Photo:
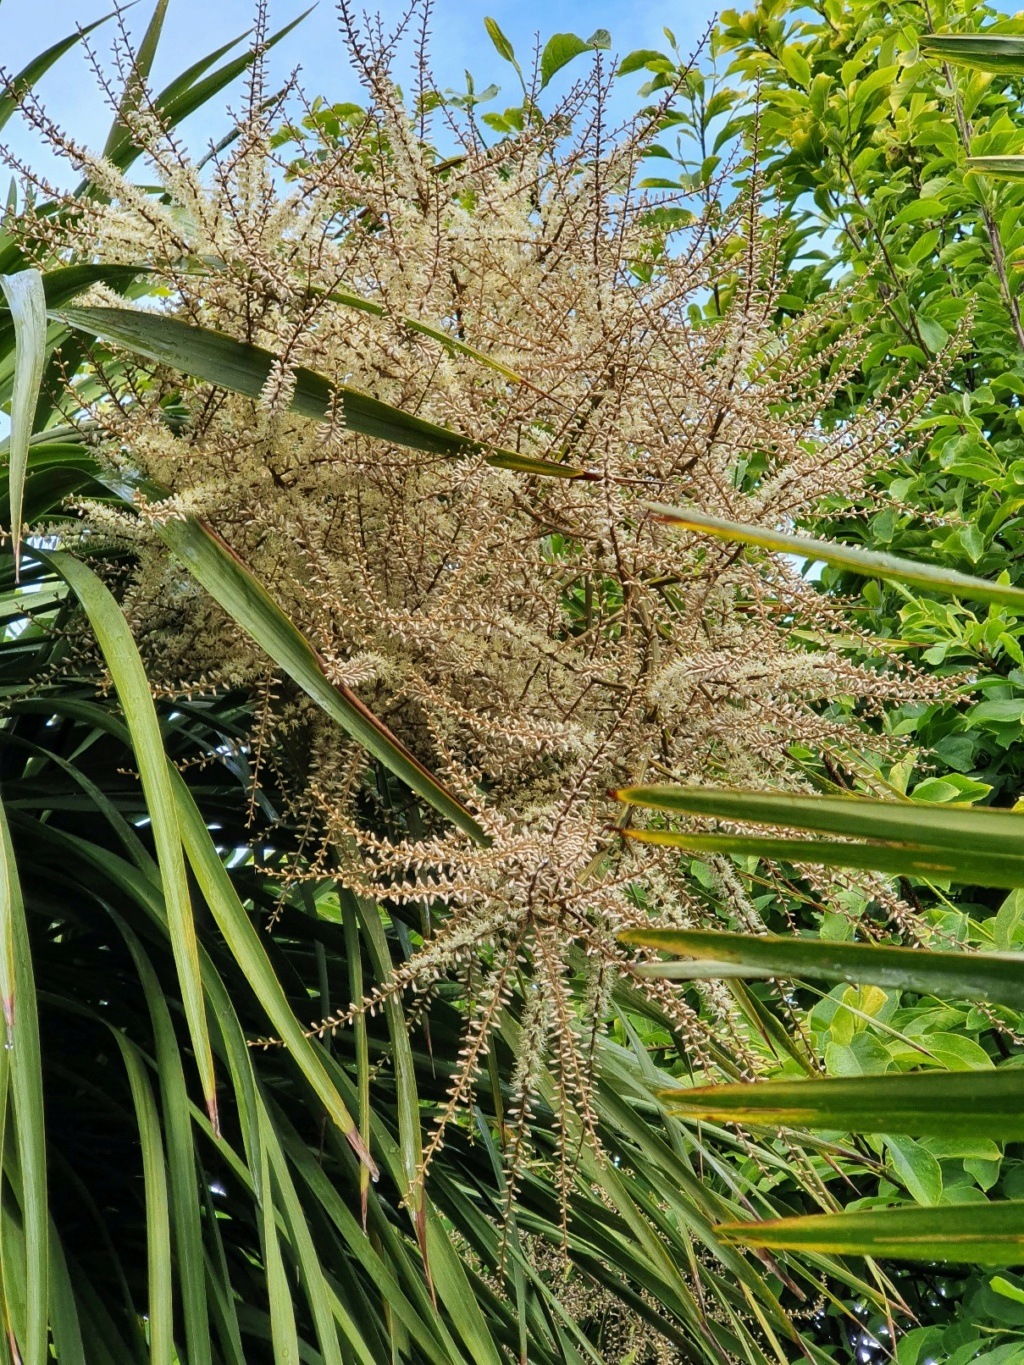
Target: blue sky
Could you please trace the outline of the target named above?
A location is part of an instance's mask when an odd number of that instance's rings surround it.
[[[529,57],[538,29],[543,39],[558,31],[575,31],[585,39],[599,26],[610,30],[614,52],[623,54],[635,48],[664,46],[663,25],[671,27],[685,52],[695,46],[717,9],[709,0],[547,0],[542,4],[508,0],[437,0],[433,22],[433,66],[442,87],[464,88],[463,68],[470,68],[480,87],[495,79],[514,103],[514,75],[493,49],[483,27],[484,15],[493,16],[513,43],[521,60]],[[248,28],[254,10],[253,0],[171,0],[155,76],[158,85],[210,50]],[[337,99],[356,97],[358,89],[339,37],[333,0],[322,0],[314,11],[275,51],[271,68],[278,77],[301,65],[305,89]],[[4,68],[16,71],[46,46],[83,24],[110,12],[112,0],[0,0]],[[70,52],[38,87],[49,113],[80,141],[101,146],[111,119],[81,54]],[[201,148],[222,123],[209,112],[194,119],[189,131],[193,145]],[[280,27],[306,8],[301,0],[271,0],[272,25]],[[387,25],[400,15],[402,0],[357,0],[353,8],[379,10]],[[0,137],[20,155],[35,146],[12,121]],[[129,12],[132,30],[139,34],[152,11],[152,0],[140,0]],[[99,53],[106,53],[110,41],[101,28],[93,36]],[[633,76],[629,84],[639,85],[641,77]],[[30,158],[39,166],[38,152]]]

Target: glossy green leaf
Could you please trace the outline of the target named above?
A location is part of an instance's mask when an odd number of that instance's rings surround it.
[[[714,978],[720,976],[806,978],[897,988],[949,999],[986,999],[1020,1009],[1024,1008],[1024,954],[959,953],[772,935],[759,936],[703,930],[651,929],[625,931],[622,941],[691,959],[680,963],[645,963],[636,968],[644,974],[672,979]]]
[[[540,68],[541,78],[541,88],[545,87],[556,73],[578,56],[592,49],[592,45],[584,41],[574,33],[555,33],[547,42],[542,52]]]
[[[661,1090],[658,1095],[671,1113],[681,1118],[740,1123],[744,1125],[945,1137],[982,1137],[999,1140],[1020,1140],[1024,1135],[1024,1072],[1016,1068],[964,1072],[952,1077],[945,1070],[792,1081],[775,1081]]]
[[[917,1204],[933,1207],[941,1202],[943,1190],[943,1176],[939,1161],[929,1150],[909,1136],[886,1136],[885,1151],[897,1184],[903,1185]]]
[[[651,502],[647,507],[657,519],[668,524],[728,541],[800,556],[809,561],[820,561],[865,575],[914,585],[947,595],[954,595],[970,600],[995,603],[1024,612],[1024,589],[991,582],[936,565],[915,562],[897,556],[730,521],[687,508],[678,508]]]
[[[664,62],[666,59],[664,54],[657,50],[651,49],[637,49],[625,56],[620,63],[617,74],[621,77],[644,69],[649,62]]]
[[[484,26],[497,52],[502,58],[518,68],[513,47],[495,20],[490,17],[485,17]]]
[[[261,395],[275,361],[274,353],[207,328],[195,327],[176,318],[132,310],[109,308],[62,308],[50,314],[59,321],[200,380],[255,399]],[[332,384],[327,378],[301,365],[294,370],[295,386],[289,409],[312,420],[328,420],[338,404],[348,430],[410,448],[453,458],[481,455],[488,464],[522,473],[568,478],[582,477],[584,470],[503,450],[491,450],[482,443],[405,412],[349,386]]]
[[[990,1282],[990,1286],[995,1292],[1020,1304],[1024,1304],[1024,1291],[1001,1276],[994,1276]]]

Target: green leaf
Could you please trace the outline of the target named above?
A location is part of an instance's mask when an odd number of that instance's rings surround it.
[[[994,947],[1001,951],[1009,951],[1019,946],[1024,939],[1024,896],[1014,893],[1006,898],[998,910],[993,927],[994,933]]]
[[[947,210],[946,206],[941,200],[932,198],[921,198],[913,200],[908,204],[893,218],[892,223],[894,227],[916,222],[927,217],[941,221],[945,217]]]
[[[942,776],[928,778],[914,786],[911,794],[912,800],[944,803],[952,801],[961,802],[975,802],[989,795],[992,790],[991,784],[981,782],[958,773],[946,773]]]
[[[621,941],[693,959],[684,963],[644,963],[634,969],[644,974],[673,979],[712,978],[720,976],[806,978],[890,987],[955,999],[987,999],[1019,1009],[1024,1008],[1024,955],[937,952],[908,948],[847,943],[774,935],[759,936],[699,930],[651,929],[625,931]]]
[[[28,462],[29,447],[46,356],[46,305],[42,276],[37,269],[27,269],[13,275],[0,275],[0,285],[12,314],[15,340],[15,371],[11,413],[11,428],[9,444],[8,481],[12,523],[11,528],[16,578],[19,572],[24,488]]]
[[[300,1202],[276,1131],[265,1108],[261,1107],[260,1116],[263,1144],[268,1156],[270,1171],[279,1194],[279,1204],[288,1232],[294,1258],[298,1263],[301,1278],[313,1315],[325,1365],[345,1365],[332,1312],[331,1295],[309,1226],[307,1215]],[[342,1310],[339,1317],[361,1365],[375,1365],[374,1359],[355,1327],[350,1316],[335,1297],[335,1302]],[[281,1290],[286,1302],[277,1309],[291,1315],[292,1290],[285,1275],[282,1279]]]
[[[573,33],[555,33],[547,42],[542,52],[540,68],[541,76],[541,88],[544,88],[555,74],[576,57],[591,49],[592,46]]]
[[[145,1193],[145,1219],[149,1274],[148,1317],[150,1356],[153,1365],[174,1365],[176,1358],[173,1339],[173,1295],[172,1290],[169,1198],[164,1154],[156,1103],[145,1067],[137,1048],[117,1029],[112,1027],[111,1032],[120,1050],[127,1071],[138,1124],[138,1132],[142,1155]]]
[[[827,840],[807,840],[719,834],[708,835],[677,831],[628,829],[622,832],[631,842],[674,847],[696,855],[707,854],[750,856],[792,863],[874,870],[894,876],[912,877],[939,882],[955,882],[1012,889],[1024,886],[1024,856],[1013,857],[990,854],[974,855],[961,851],[910,845],[887,845],[863,842]]]
[[[664,53],[650,49],[639,49],[628,54],[620,63],[617,75],[624,76],[645,68],[650,61],[665,61]]]
[[[991,1290],[1017,1303],[1024,1304],[1024,1291],[1001,1276],[995,1276],[989,1282]]]
[[[173,129],[251,67],[258,55],[262,57],[286,37],[312,11],[306,10],[260,44],[258,49],[254,46],[202,79],[198,79],[213,63],[238,43],[239,38],[233,39],[177,76],[167,87],[153,98],[153,106],[164,127]],[[143,152],[130,134],[124,134],[108,152],[108,160],[121,171],[128,169]],[[78,188],[80,194],[90,186],[86,183]]]
[[[409,330],[436,341],[452,354],[461,355],[499,374],[517,385],[534,388],[530,382],[514,370],[482,352],[468,345],[441,328],[435,327],[411,317],[404,316],[393,319]],[[385,307],[351,291],[336,289],[326,295],[328,300],[382,319],[391,316]]]
[[[650,502],[647,507],[657,519],[678,527],[729,541],[801,556],[809,561],[820,561],[865,575],[914,585],[948,595],[957,595],[975,601],[997,603],[1024,612],[1024,589],[991,582],[936,565],[922,564],[896,556],[734,522],[705,514],[694,509],[684,509]]]
[[[199,967],[199,954],[181,839],[158,719],[143,665],[125,617],[113,596],[93,571],[66,552],[53,551],[44,556],[72,589],[85,611],[114,684],[130,732],[153,832],[182,998],[211,1123],[218,1132],[216,1083]]]
[[[1024,698],[998,698],[981,702],[971,708],[967,716],[966,724],[969,728],[980,724],[993,723],[997,725],[1010,724],[1017,724],[1024,721]]]
[[[1002,74],[1024,74],[1024,38],[999,34],[965,34],[926,34],[919,38],[919,49],[925,55],[974,69]]]
[[[981,1069],[991,1069],[994,1065],[992,1059],[982,1046],[972,1038],[950,1032],[938,1031],[927,1035],[923,1041],[932,1057],[949,1071],[975,1071]]]
[[[516,70],[520,69],[515,57],[514,48],[497,23],[492,17],[484,17],[484,26],[495,48],[500,56],[514,66]]]
[[[102,282],[117,292],[123,292],[138,276],[150,273],[151,267],[144,265],[103,265],[87,263],[80,265],[61,267],[46,271],[43,275],[43,286],[47,311],[53,310],[70,301],[85,289]],[[14,343],[13,321],[8,322],[4,316],[9,310],[0,306],[0,355],[5,354]]]
[[[941,1200],[943,1185],[941,1168],[936,1158],[925,1148],[908,1137],[895,1137],[887,1136],[886,1145],[894,1170],[917,1204],[929,1206],[937,1205]]]
[[[404,1178],[401,1194],[408,1207],[418,1241],[425,1253],[425,1192],[419,1177],[422,1160],[421,1115],[408,1029],[399,998],[393,990],[388,990],[383,1007],[391,1040],[398,1105],[399,1136]],[[386,989],[394,972],[378,907],[371,902],[361,902],[349,889],[342,887],[339,892],[345,926],[355,939],[354,956],[358,957],[358,929],[362,929],[376,980]]]
[[[497,1363],[497,1358],[472,1293],[461,1258],[455,1252],[427,1198],[421,1176],[422,1153],[421,1114],[409,1028],[398,996],[392,991],[387,994],[384,1005],[394,1065],[402,1173],[392,1170],[410,1215],[431,1285],[451,1314],[476,1361]],[[377,981],[385,985],[393,971],[378,907],[342,889],[341,897],[358,916]]]
[[[786,46],[782,48],[781,58],[784,68],[796,83],[805,88],[809,86],[811,79],[811,69],[807,58],[793,46]],[[863,99],[872,92],[868,91],[863,93]],[[857,96],[861,96],[862,92],[858,89]],[[862,102],[859,97],[854,104]]]
[[[189,1365],[209,1365],[212,1359],[207,1318],[207,1302],[200,1211],[196,1198],[195,1153],[192,1145],[187,1090],[183,1066],[167,1001],[155,972],[137,937],[122,923],[118,923],[140,978],[153,1028],[156,1073],[160,1087],[166,1144],[174,1251],[178,1268]]]
[[[52,318],[195,378],[252,398],[260,397],[275,361],[272,351],[238,341],[228,335],[157,314],[114,308],[65,308],[50,312]],[[450,457],[483,456],[488,464],[520,472],[566,478],[581,477],[585,471],[541,459],[535,459],[504,450],[490,450],[482,443],[407,413],[346,385],[333,385],[327,378],[302,366],[294,369],[295,386],[289,409],[314,420],[327,421],[338,404],[348,430],[406,447]]]
[[[260,1179],[258,1200],[261,1219],[261,1241],[266,1273],[267,1293],[270,1312],[272,1349],[273,1360],[290,1363],[299,1361],[299,1349],[292,1287],[285,1267],[275,1215],[275,1203],[270,1164],[266,1150],[269,1125],[262,1106],[258,1112],[261,1135]]]
[[[1024,180],[1024,156],[1003,156],[991,155],[987,156],[968,157],[967,162],[969,169],[996,179],[1015,181]]]
[[[74,47],[85,37],[112,16],[108,15],[83,27],[79,30],[52,45],[31,61],[7,83],[0,92],[0,130],[4,126],[18,106],[19,100],[54,64],[63,55]]]
[[[932,319],[919,315],[916,320],[918,332],[930,351],[937,354],[949,342],[949,333],[938,323]]]
[[[110,160],[120,144],[131,137],[127,122],[129,115],[137,109],[145,92],[145,84],[151,71],[169,0],[157,0],[152,16],[137,51],[111,128],[103,148],[102,156]]]
[[[753,1247],[844,1255],[1004,1266],[1016,1265],[1024,1261],[1024,1202],[1005,1201],[972,1205],[966,1217],[964,1208],[953,1205],[936,1208],[903,1207],[781,1219],[761,1222],[722,1224],[715,1231],[727,1241]]]
[[[893,848],[908,845],[912,852],[966,855],[988,853],[1010,860],[1020,857],[1024,839],[1024,813],[988,807],[883,801],[867,797],[808,795],[801,793],[748,791],[740,789],[666,785],[622,788],[612,793],[620,802],[667,812],[821,831],[854,838],[876,839]]]
[[[5,1078],[9,1066],[20,1179],[18,1192],[24,1229],[24,1293],[26,1328],[20,1351],[25,1365],[42,1365],[49,1359],[47,1322],[48,1276],[50,1237],[47,1199],[46,1152],[42,1072],[36,992],[23,894],[6,814],[0,803],[0,992],[2,999],[4,1046],[0,1051],[0,1077]],[[10,1169],[5,1157],[5,1085],[0,1085],[0,1169]]]
[[[430,773],[397,737],[381,722],[350,689],[329,680],[322,660],[303,634],[224,541],[210,527],[194,519],[165,521],[157,525],[157,532],[209,594],[250,637],[351,736],[439,812],[480,843],[487,838],[465,805]],[[130,498],[131,486],[118,481],[107,481]]]
[[[782,1127],[942,1138],[963,1137],[1019,1141],[1024,1133],[1024,1072],[1017,1068],[1003,1068],[990,1071],[973,1071],[956,1074],[934,1071],[806,1080],[761,1082],[662,1090],[658,1095],[671,1114],[686,1119],[737,1123],[746,1126]],[[920,1040],[924,1046],[931,1046],[927,1037]]]
[[[229,947],[269,1019],[329,1115],[375,1178],[378,1170],[359,1136],[356,1124],[327,1073],[315,1047],[297,1021],[280,981],[223,865],[186,783],[172,766],[167,765],[168,776],[189,862],[209,907]]]

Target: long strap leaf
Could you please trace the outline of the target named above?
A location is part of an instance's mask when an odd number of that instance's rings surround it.
[[[271,1327],[272,1357],[275,1362],[284,1362],[288,1365],[299,1362],[299,1346],[291,1286],[284,1262],[277,1222],[277,1212],[270,1165],[266,1150],[269,1125],[261,1106],[258,1117],[262,1137],[258,1200],[261,1243],[265,1268],[267,1293]]]
[[[5,811],[0,803],[0,991],[3,1007],[4,1045],[3,1068],[9,1067],[10,1094],[14,1104],[14,1125],[20,1181],[19,1195],[25,1236],[25,1335],[20,1350],[25,1365],[43,1365],[48,1359],[48,1297],[49,1229],[41,1058],[35,984],[21,884]],[[0,1108],[0,1174],[6,1166],[3,1149],[8,1129]],[[0,1087],[0,1101],[6,1102]]]
[[[924,849],[940,855],[953,852],[969,855],[991,853],[1006,859],[1018,859],[1024,849],[1024,813],[999,809],[878,800],[859,796],[832,796],[692,786],[652,785],[617,789],[613,794],[620,802],[667,812],[820,831],[849,837],[875,839],[895,848],[906,843],[916,851]]]
[[[1019,1009],[1024,1008],[1024,954],[991,954],[944,952],[869,944],[841,943],[780,935],[761,936],[702,930],[650,929],[627,930],[621,937],[624,942],[688,958],[687,962],[643,964],[637,969],[647,975],[677,979],[710,978],[731,976],[805,978],[893,987],[950,999],[983,998]]]
[[[1011,155],[1001,156],[989,155],[967,158],[967,164],[970,169],[994,179],[1013,181],[1024,181],[1024,157]]]
[[[298,1024],[282,986],[224,866],[187,784],[168,760],[167,774],[173,795],[182,842],[197,880],[224,940],[270,1022],[330,1116],[347,1137],[355,1128],[355,1123],[323,1065],[322,1057]],[[162,924],[167,917],[166,902],[160,900],[159,885],[147,873],[95,843],[65,833],[61,838],[104,875],[113,877],[120,888],[139,902]],[[128,745],[132,733],[110,712],[90,702],[66,699],[60,703],[60,710],[105,731]],[[254,1151],[260,1146],[255,1129],[247,1135],[248,1151]],[[53,702],[29,703],[26,708],[49,713]],[[221,989],[211,975],[205,990]],[[215,997],[213,1004],[214,1014],[224,1015]],[[354,1150],[366,1160],[357,1142],[350,1138]],[[243,1042],[240,1047],[247,1064],[248,1051]],[[370,1162],[371,1176],[377,1168]]]
[[[1020,1264],[1024,1259],[1024,1201],[1005,1201],[965,1206],[905,1207],[720,1225],[716,1231],[728,1241],[754,1247],[785,1250],[996,1266]]]
[[[421,1113],[408,1028],[399,998],[392,989],[384,997],[384,1011],[390,1035],[394,1066],[400,1144],[405,1178],[402,1195],[410,1214],[423,1259],[428,1282],[432,1284],[427,1242],[427,1215],[426,1194],[420,1172],[422,1161]],[[339,896],[343,914],[361,925],[376,979],[384,987],[394,971],[378,907],[369,902],[361,901],[347,888],[339,885]]]
[[[1006,34],[950,33],[922,35],[918,41],[922,54],[974,69],[1002,74],[1024,74],[1024,37]]]
[[[1019,1068],[1005,1068],[951,1074],[941,1071],[788,1081],[760,1082],[661,1090],[658,1095],[672,1115],[685,1119],[779,1127],[792,1127],[862,1133],[887,1133],[913,1136],[978,1137],[1000,1140],[1020,1140],[1024,1134],[1024,1075]]]
[[[153,98],[153,105],[164,126],[173,129],[192,113],[199,109],[251,66],[258,56],[267,52],[285,38],[311,11],[307,9],[275,33],[262,46],[259,53],[253,48],[230,60],[217,69],[204,76],[211,66],[240,42],[245,34],[231,40],[188,68]],[[126,130],[119,138],[113,139],[106,150],[107,159],[120,170],[126,170],[142,155],[143,150]],[[89,182],[85,182],[78,187],[78,195],[89,189]]]
[[[66,552],[50,552],[45,557],[74,591],[87,615],[112,678],[129,729],[153,831],[182,998],[211,1123],[218,1130],[215,1074],[200,977],[199,955],[180,833],[159,724],[146,673],[126,619],[112,594],[92,570]]]
[[[532,384],[516,371],[441,329],[411,317],[393,315],[381,304],[348,290],[331,290],[327,297],[330,301],[383,320],[389,318],[408,330],[424,336],[438,343],[451,354],[460,355],[492,370],[516,385],[535,388]]]
[[[486,842],[486,836],[465,805],[445,787],[348,687],[329,680],[322,660],[305,636],[225,542],[207,524],[193,520],[169,520],[157,526],[158,533],[210,595],[251,638],[351,736],[439,812],[478,842]]]
[[[145,1195],[145,1222],[148,1259],[149,1291],[148,1311],[150,1358],[152,1365],[172,1365],[176,1358],[173,1337],[173,1297],[169,1198],[166,1165],[156,1102],[145,1066],[137,1048],[119,1030],[112,1028],[111,1032],[120,1049],[127,1072],[136,1112],[143,1163]]]
[[[283,988],[224,867],[186,783],[172,766],[165,766],[188,857],[206,901],[230,949],[275,1029],[325,1108],[374,1178],[378,1174],[376,1165],[363,1143],[357,1126],[330,1079],[312,1042],[306,1037],[293,1012]]]
[[[95,283],[104,283],[117,292],[124,292],[140,274],[151,273],[148,265],[108,265],[86,263],[77,265],[60,267],[46,271],[42,276],[46,310],[53,310],[69,302],[84,290]],[[9,309],[0,305],[0,356],[6,356],[17,342],[13,318],[8,317]],[[76,428],[66,428],[68,437],[80,441],[82,435]]]
[[[50,312],[54,319],[128,349],[135,354],[176,369],[184,374],[252,398],[260,397],[276,359],[270,351],[207,328],[201,328],[172,317],[126,309],[70,307]],[[295,367],[295,388],[288,407],[300,415],[316,420],[327,420],[338,406],[349,430],[409,448],[449,457],[480,455],[491,465],[523,473],[563,478],[588,477],[582,469],[487,446],[482,442],[414,416],[347,385],[336,385],[324,376],[305,367]]]
[[[1024,589],[995,583],[938,566],[920,563],[897,556],[726,520],[689,508],[680,508],[650,502],[647,509],[659,520],[668,524],[731,542],[751,545],[800,556],[810,561],[820,561],[866,575],[914,585],[945,594],[1008,606],[1024,613]]]
[[[212,1357],[208,1328],[206,1283],[194,1153],[184,1069],[166,997],[154,969],[137,936],[115,914],[115,918],[136,967],[149,1012],[153,1032],[156,1073],[160,1089],[167,1157],[171,1221],[189,1365],[211,1365]]]
[[[8,474],[11,511],[11,535],[13,544],[16,577],[19,571],[23,497],[30,441],[45,361],[46,347],[46,306],[42,275],[34,267],[11,275],[0,275],[0,285],[13,317],[15,340],[15,373],[11,412]]]
[[[75,46],[87,35],[112,16],[108,14],[55,43],[33,59],[0,90],[0,129],[4,126],[18,107],[19,101],[59,58]]]
[[[152,67],[166,14],[168,0],[157,0],[152,16],[136,53],[132,69],[128,76],[119,106],[103,149],[102,156],[109,160],[122,142],[132,137],[126,121],[137,106]]]
[[[433,775],[369,708],[347,686],[329,681],[323,661],[309,641],[239,557],[209,525],[194,517],[157,523],[157,533],[238,626],[345,731],[434,808],[479,843],[487,844],[487,837],[463,802]],[[137,492],[159,501],[167,491],[147,481],[101,474],[101,482],[130,504]]]
[[[874,870],[894,876],[910,876],[933,881],[947,881],[1011,889],[1024,886],[1024,851],[1017,857],[988,854],[973,855],[958,849],[929,847],[909,844],[887,845],[854,841],[786,839],[727,834],[708,835],[666,830],[623,830],[622,834],[632,842],[672,847],[700,856],[706,854],[731,854],[756,857],[798,864],[806,863],[826,866]]]

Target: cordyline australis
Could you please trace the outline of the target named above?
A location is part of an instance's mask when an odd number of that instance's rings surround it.
[[[639,187],[659,110],[614,129],[601,56],[549,117],[528,98],[522,129],[488,145],[471,106],[461,112],[438,95],[424,67],[418,99],[406,104],[389,71],[389,44],[352,35],[351,53],[366,86],[365,108],[310,105],[297,125],[254,77],[236,138],[197,166],[140,91],[123,114],[158,190],[144,189],[61,132],[29,98],[23,113],[98,191],[75,199],[24,175],[59,210],[7,223],[45,267],[71,260],[147,267],[160,295],[139,306],[268,350],[277,358],[254,397],[96,347],[67,390],[66,409],[110,469],[146,478],[170,492],[163,501],[139,499],[135,517],[90,503],[51,529],[66,542],[113,543],[132,555],[123,598],[155,689],[172,698],[242,687],[254,697],[252,820],[269,776],[287,792],[286,816],[306,833],[276,875],[283,886],[329,880],[373,901],[422,907],[422,941],[389,984],[309,1028],[324,1035],[394,990],[462,982],[465,1044],[422,1160],[428,1164],[485,1063],[492,1031],[515,995],[522,1035],[506,1144],[514,1167],[527,1153],[531,1105],[545,1064],[557,1078],[563,1181],[571,1179],[578,1142],[593,1136],[594,1051],[614,985],[623,978],[649,994],[687,1043],[695,1069],[715,1074],[724,1047],[745,1076],[758,1064],[729,993],[710,983],[700,1015],[671,987],[636,975],[615,935],[645,923],[699,924],[708,914],[673,849],[622,850],[606,789],[653,774],[684,781],[711,773],[747,786],[802,782],[788,755],[795,741],[821,751],[851,743],[849,714],[905,698],[921,685],[881,655],[873,669],[851,661],[849,624],[786,562],[681,537],[646,514],[644,503],[691,504],[725,518],[770,525],[802,517],[827,493],[854,495],[907,429],[922,394],[893,396],[836,430],[820,418],[856,360],[856,346],[814,346],[842,305],[779,323],[777,269],[754,187],[745,199],[689,216],[674,195]],[[154,531],[160,521],[202,516],[312,641],[331,680],[352,690],[470,810],[488,839],[477,843],[400,790],[183,573]],[[354,421],[359,399],[325,401],[322,421],[302,415],[296,396],[306,370],[323,377],[317,392],[359,391],[468,439],[453,452],[388,443]],[[729,862],[713,863],[729,913],[750,928],[760,920]],[[75,304],[124,309],[124,298],[99,286]],[[794,623],[814,624],[814,649],[793,644]],[[730,303],[718,316],[704,306],[718,285]],[[879,878],[872,892],[897,915],[899,903]],[[587,477],[548,477],[534,459]]]

